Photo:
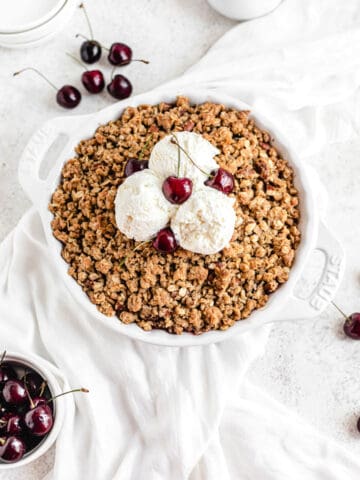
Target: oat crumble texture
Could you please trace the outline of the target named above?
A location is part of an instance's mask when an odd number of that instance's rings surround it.
[[[246,319],[253,311],[265,305],[271,293],[275,291],[287,280],[300,239],[298,224],[300,216],[298,191],[295,187],[293,170],[288,163],[272,145],[269,134],[257,127],[247,111],[240,111],[213,103],[191,105],[186,97],[178,97],[174,104],[145,105],[126,108],[119,119],[98,128],[93,138],[81,141],[76,148],[76,156],[64,163],[60,183],[53,194],[49,208],[53,214],[52,227],[54,235],[62,244],[62,256],[69,266],[68,271],[102,313],[109,316],[115,315],[126,324],[135,323],[145,330],[160,328],[176,334],[187,332],[198,334],[211,330],[226,330],[237,321]],[[234,209],[240,221],[236,225],[230,246],[213,255],[200,255],[179,248],[175,253],[164,255],[157,252],[150,242],[135,249],[138,243],[127,238],[116,228],[114,202],[118,186],[124,181],[124,170],[127,159],[138,156],[148,140],[144,158],[149,158],[151,149],[164,136],[177,131],[191,131],[201,134],[221,152],[215,158],[220,167],[227,169],[234,175],[235,187],[232,195],[235,199]]]

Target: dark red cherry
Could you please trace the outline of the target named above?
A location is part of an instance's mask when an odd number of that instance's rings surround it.
[[[358,340],[360,340],[360,313],[355,313],[351,314],[345,321],[343,328],[345,334],[353,339]]]
[[[70,85],[65,85],[59,89],[56,96],[56,100],[58,104],[64,108],[71,109],[75,108],[79,104],[81,100],[81,94],[79,90],[75,87]]]
[[[141,160],[134,158],[129,158],[126,163],[124,173],[126,177],[130,176],[134,173],[148,168],[148,160]]]
[[[132,49],[127,45],[123,43],[117,42],[111,45],[108,57],[108,61],[113,65],[118,66],[122,66],[126,65],[130,63],[132,59]]]
[[[163,183],[162,188],[164,195],[169,202],[180,205],[186,201],[190,196],[192,192],[192,183],[191,179],[187,178],[181,178],[173,176],[169,176]]]
[[[100,70],[91,70],[89,71],[85,71],[82,75],[81,80],[85,88],[91,93],[95,94],[99,93],[103,90],[105,86],[105,82],[103,74]]]
[[[112,79],[110,83],[107,87],[108,92],[115,98],[121,100],[127,98],[131,95],[132,91],[132,85],[130,81],[124,76],[120,74],[116,74]]]
[[[25,374],[22,379],[24,386],[26,386],[31,396],[39,395],[41,391],[45,386],[45,382],[43,378],[37,373],[34,371],[32,371]]]
[[[164,228],[158,232],[156,237],[153,243],[154,248],[158,251],[162,253],[171,253],[175,251],[178,245],[176,240],[174,234],[170,228]]]
[[[234,178],[232,174],[223,168],[219,168],[219,169],[211,172],[211,177],[203,183],[208,186],[214,188],[226,194],[231,193],[234,187]]]
[[[53,415],[50,407],[46,404],[41,404],[31,409],[26,413],[24,418],[25,424],[31,434],[37,436],[43,436],[47,434],[52,428],[53,424]]]
[[[91,39],[89,39],[80,34],[77,34],[76,37],[80,36],[85,39],[80,48],[80,53],[82,60],[86,63],[91,64],[97,62],[100,58],[102,53],[102,49],[100,43],[95,40],[94,39],[93,31],[92,27],[85,5],[82,3],[78,6],[83,10],[85,17],[89,30]]]
[[[58,104],[64,108],[71,109],[76,107],[80,103],[81,99],[81,94],[77,88],[73,86],[69,85],[65,85],[59,89],[45,76],[38,70],[32,67],[28,67],[14,73],[13,76],[16,76],[28,70],[32,70],[40,76],[53,88],[57,91],[56,100]]]
[[[2,363],[0,367],[0,385],[4,384],[7,381],[11,379],[16,379],[17,377],[16,373],[12,366],[5,363]]]
[[[0,431],[5,434],[15,435],[20,434],[22,433],[23,429],[22,419],[20,415],[13,413],[8,412],[0,418]]]
[[[81,58],[84,62],[88,64],[92,64],[96,62],[101,58],[102,50],[101,46],[98,41],[92,40],[85,40],[81,45],[80,50],[80,54]]]
[[[28,397],[22,381],[16,380],[8,380],[4,385],[2,392],[3,397],[6,403],[10,405],[21,405],[25,403],[28,399]]]
[[[15,436],[11,436],[6,439],[2,437],[0,440],[3,445],[0,448],[0,458],[4,461],[10,463],[17,462],[22,458],[26,451],[26,447],[24,441],[20,438]]]

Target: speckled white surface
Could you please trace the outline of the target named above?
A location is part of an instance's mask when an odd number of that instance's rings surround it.
[[[342,443],[355,453],[360,453],[360,436],[353,427],[360,412],[360,389],[358,375],[360,360],[360,343],[345,338],[341,332],[342,321],[334,308],[330,307],[323,315],[313,321],[279,324],[274,329],[264,357],[257,362],[251,374],[251,379],[265,388],[274,396],[295,410],[323,432]],[[178,75],[199,59],[217,38],[234,24],[211,10],[205,0],[138,0],[131,2],[124,0],[86,0],[98,41],[106,45],[117,40],[129,43],[133,48],[135,55],[151,59],[151,65],[133,64],[124,69],[134,85],[134,93],[139,93]],[[0,206],[0,238],[4,237],[15,225],[29,205],[17,182],[16,174],[18,158],[28,138],[43,122],[58,115],[68,114],[55,105],[54,92],[30,72],[16,78],[10,77],[13,71],[29,65],[41,68],[56,84],[74,83],[79,86],[81,68],[65,55],[65,51],[76,54],[80,42],[74,37],[77,32],[88,34],[82,13],[78,10],[66,30],[46,44],[35,49],[17,51],[0,49]],[[360,309],[360,269],[358,217],[360,213],[360,193],[357,180],[360,176],[360,139],[351,143],[329,147],[323,154],[310,160],[321,174],[323,182],[331,193],[329,225],[333,227],[345,247],[348,259],[345,278],[337,296],[338,303],[348,312]],[[28,467],[1,474],[0,480],[39,480],[50,469],[53,459],[53,450]],[[85,96],[76,113],[88,113],[106,106],[111,100],[105,93],[96,97]],[[101,66],[109,73],[106,61],[102,59]]]

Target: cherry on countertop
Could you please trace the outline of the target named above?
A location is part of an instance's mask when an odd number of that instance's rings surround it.
[[[132,85],[130,81],[124,76],[120,74],[116,74],[112,79],[110,83],[107,85],[107,89],[110,94],[115,98],[121,100],[127,98],[131,95],[132,91]]]

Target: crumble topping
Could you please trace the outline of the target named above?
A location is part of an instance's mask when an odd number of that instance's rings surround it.
[[[62,256],[69,265],[68,271],[102,313],[109,316],[115,315],[126,324],[135,323],[145,330],[160,328],[177,335],[185,331],[198,334],[215,329],[225,330],[239,320],[246,319],[252,311],[265,305],[269,296],[287,280],[300,239],[299,222],[299,196],[293,182],[293,170],[272,145],[270,135],[257,127],[247,111],[238,111],[219,104],[207,103],[192,106],[186,97],[178,97],[174,104],[164,103],[127,108],[119,119],[98,128],[93,138],[81,142],[76,148],[76,156],[65,163],[60,183],[53,195],[49,208],[54,217],[51,223],[54,235],[62,244]],[[164,136],[176,131],[191,131],[201,134],[221,152],[215,158],[219,166],[231,172],[235,179],[235,188],[231,195],[235,200],[234,207],[238,218],[230,246],[213,255],[196,254],[180,248],[172,254],[159,254],[149,242],[134,250],[140,244],[129,239],[116,228],[114,202],[118,186],[124,181],[124,168],[128,158],[137,157],[148,140],[148,146],[144,153],[144,159],[149,158],[151,149]]]

